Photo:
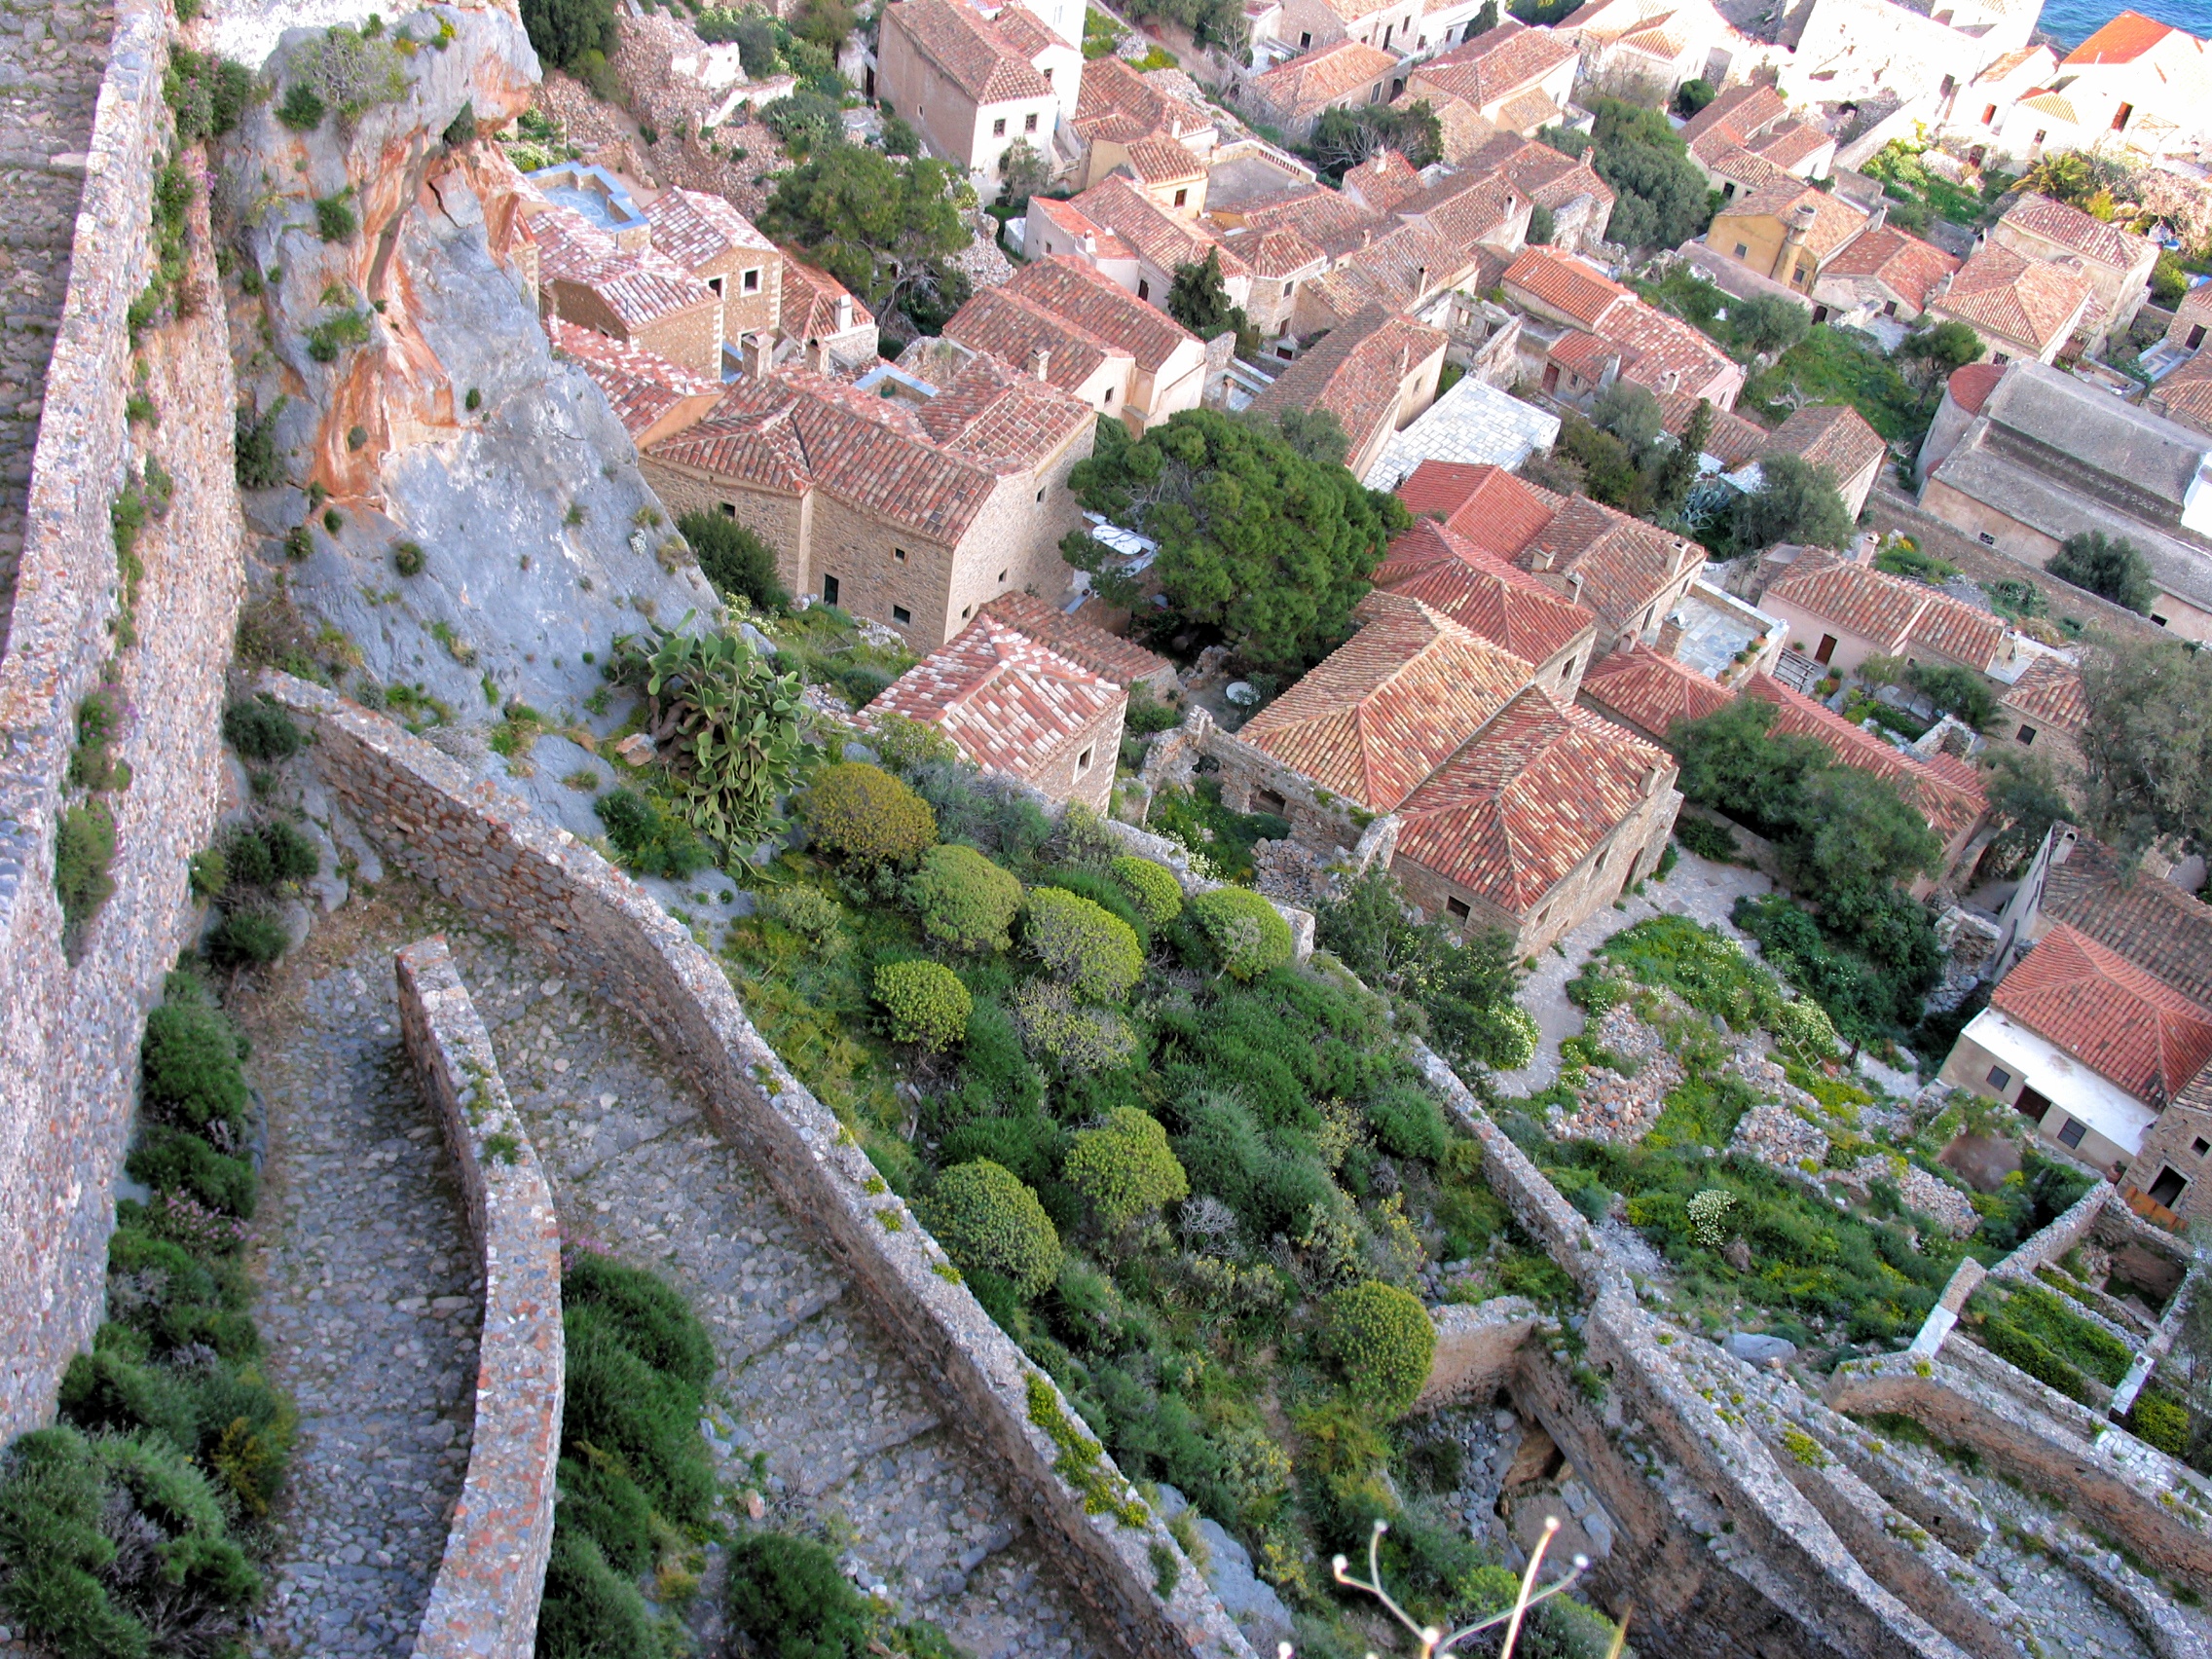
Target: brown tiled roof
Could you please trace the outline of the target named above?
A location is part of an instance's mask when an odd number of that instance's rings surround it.
[[[1989,1001],[1992,1008],[2035,1031],[2106,1079],[2154,1107],[2162,1107],[2212,1060],[2212,1014],[2101,943],[2062,923],[2049,931],[1999,982]]]
[[[1532,27],[1510,18],[1480,36],[1416,65],[1413,74],[1444,92],[1478,106],[1496,101],[1531,86],[1578,53],[1572,38],[1563,31]]]
[[[1725,217],[1747,210],[1754,198],[1763,195],[1767,202],[1755,211],[1770,211],[1776,202],[1793,202],[1805,183],[1767,158],[1739,145],[1714,146],[1705,159],[1705,166],[1723,179],[1732,180],[1741,188],[1738,195],[1724,203],[1720,216]]]
[[[1594,628],[1591,615],[1477,543],[1424,518],[1391,543],[1372,581],[1377,590],[1417,599],[1472,632],[1530,664],[1541,664]]]
[[[1497,120],[1502,127],[1517,131],[1553,124],[1565,113],[1541,86],[1532,86],[1509,97],[1499,108]]]
[[[959,635],[925,657],[867,705],[867,716],[895,714],[935,725],[980,766],[1024,777],[1040,774],[1061,753],[1088,735],[1126,695],[1124,688],[1060,654],[986,608]]]
[[[1793,455],[1813,466],[1825,468],[1838,487],[1846,484],[1869,463],[1878,463],[1888,453],[1886,443],[1856,410],[1845,404],[1815,404],[1797,408],[1769,438],[1765,453]]]
[[[2005,652],[2007,631],[2002,621],[1946,595],[1932,593],[1930,601],[1912,626],[1908,638],[1910,643],[1932,649],[1983,673]]]
[[[1377,307],[1331,330],[1285,370],[1250,405],[1254,411],[1271,417],[1285,409],[1325,409],[1336,415],[1349,442],[1348,455],[1356,460],[1396,409],[1403,379],[1410,369],[1445,348],[1448,335],[1408,318],[1387,315]]]
[[[898,20],[914,43],[968,97],[978,104],[1052,96],[1052,87],[1017,47],[963,0],[900,0],[886,11],[886,21]]]
[[[1472,254],[1475,243],[1501,230],[1512,216],[1517,194],[1511,181],[1498,176],[1479,177],[1457,174],[1442,180],[1419,198],[1403,202],[1397,210],[1405,218],[1416,219],[1438,236]]]
[[[1946,381],[1946,394],[1971,416],[1979,414],[1987,398],[1995,389],[2006,374],[2006,366],[1985,362],[1976,362],[1954,370]]]
[[[1129,144],[1125,150],[1126,164],[1137,178],[1157,184],[1206,177],[1206,166],[1190,150],[1175,139],[1156,133]]]
[[[993,291],[1034,306],[1114,349],[1126,351],[1147,374],[1161,369],[1181,347],[1197,343],[1197,337],[1163,312],[1142,301],[1082,262],[1063,254],[1027,264]],[[1016,367],[1027,366],[1025,356],[1005,359]]]
[[[2149,244],[2147,238],[2133,236],[2078,208],[2038,194],[2024,194],[2003,216],[1999,224],[2051,240],[2083,257],[2122,272],[2135,263]]]
[[[2166,418],[2202,432],[2212,433],[2212,350],[2200,350],[2159,379],[2149,395],[2156,410]]]
[[[1567,498],[1528,482],[1501,467],[1486,464],[1466,468],[1454,463],[1423,461],[1422,468],[1453,465],[1458,498],[1446,511],[1445,526],[1493,556],[1509,560],[1517,556],[1563,508]]]
[[[1907,644],[1919,644],[1982,672],[2003,652],[2006,632],[2001,621],[1935,589],[1833,555],[1807,553],[1767,587],[1766,597],[1789,603],[1875,643],[1886,655],[1901,652]]]
[[[1288,230],[1334,258],[1371,242],[1378,228],[1387,222],[1342,192],[1316,186],[1284,199],[1246,210],[1245,223],[1262,228]]]
[[[1740,377],[1733,361],[1697,328],[1684,321],[1632,297],[1629,303],[1609,309],[1601,318],[1596,332],[1605,340],[1634,353],[1624,357],[1623,374],[1632,381],[1654,390],[1685,390],[1717,394],[1722,385]]]
[[[1388,72],[1398,61],[1392,55],[1360,41],[1346,40],[1309,53],[1251,78],[1246,85],[1267,103],[1294,120],[1315,114],[1351,92]]]
[[[1462,175],[1502,178],[1528,200],[1555,210],[1585,195],[1609,204],[1616,200],[1615,194],[1585,160],[1568,157],[1543,143],[1508,132],[1499,134],[1468,158],[1461,169]]]
[[[1625,643],[1586,669],[1581,693],[1609,715],[1658,740],[1665,740],[1676,721],[1700,719],[1733,703],[1735,694],[1680,661],[1636,643]]]
[[[2212,907],[2171,883],[2136,868],[2079,830],[2067,862],[2049,866],[2042,905],[2044,913],[2083,933],[2198,1004],[2212,1008]]]
[[[1505,271],[1504,282],[1521,288],[1586,330],[1596,332],[1599,321],[1623,301],[1635,302],[1630,291],[1582,262],[1542,246],[1525,249]]]
[[[1233,253],[1258,277],[1281,280],[1314,273],[1314,267],[1325,265],[1328,256],[1293,230],[1249,228],[1228,234],[1222,240],[1226,258]]]
[[[992,616],[1085,669],[1124,688],[1138,682],[1152,682],[1173,673],[1169,661],[1124,638],[1085,622],[1026,592],[1009,591],[981,606],[980,614]]]
[[[1841,195],[1822,191],[1793,175],[1781,173],[1778,180],[1760,186],[1725,205],[1719,218],[1775,217],[1792,225],[1802,219],[1807,227],[1803,244],[1816,262],[1823,261],[1862,231],[1870,214]]]
[[[1072,50],[1069,43],[1063,40],[1036,14],[1017,4],[1011,4],[1001,9],[989,19],[1001,35],[1025,58],[1032,62],[1042,53],[1055,46]]]
[[[1614,366],[1623,364],[1624,351],[1620,346],[1579,329],[1568,329],[1549,346],[1546,356],[1592,385],[1603,380]]]
[[[1382,235],[1368,246],[1347,255],[1325,276],[1316,292],[1330,295],[1340,316],[1355,315],[1372,304],[1392,312],[1409,312],[1443,290],[1459,286],[1480,263],[1483,251],[1470,239],[1462,240],[1441,235],[1423,225],[1404,224]]]
[[[980,288],[943,327],[943,337],[973,350],[989,352],[1010,365],[1029,368],[1034,350],[1048,351],[1046,379],[1060,389],[1078,393],[1105,363],[1119,357],[1124,365],[1119,374],[1125,379],[1129,356],[1036,299],[1007,292],[1005,285]]]
[[[1788,115],[1788,105],[1772,86],[1740,85],[1725,89],[1685,124],[1678,133],[1694,155],[1708,163],[1726,146],[1742,146],[1750,135]]]
[[[1395,855],[1433,871],[1456,886],[1481,895],[1516,918],[1528,915],[1647,798],[1646,791],[1673,766],[1666,755],[1618,726],[1531,686],[1514,699],[1397,807],[1402,826]]]
[[[1134,258],[1134,249],[1110,230],[1093,220],[1071,202],[1057,201],[1042,197],[1032,197],[1029,206],[1031,212],[1041,212],[1081,246],[1086,236],[1091,238],[1093,244],[1086,254],[1091,258]]]
[[[1957,273],[1947,293],[1933,301],[1931,308],[2010,340],[2031,345],[2039,355],[2065,338],[2092,292],[2086,278],[1992,243],[1978,250]]]
[[[1937,281],[1960,269],[1959,259],[1888,224],[1864,233],[1842,248],[1822,270],[1821,276],[1867,277],[1881,281],[1906,303],[1923,311]]]
[[[850,299],[852,328],[873,322],[873,313],[833,276],[786,251],[784,255],[777,330],[784,335],[802,340],[826,337],[837,333],[836,314],[839,296]]]
[[[1399,485],[1395,493],[1412,515],[1448,518],[1491,477],[1503,470],[1488,463],[1468,463],[1425,459]]]
[[[602,391],[634,441],[689,400],[718,398],[720,383],[686,369],[647,350],[550,316],[545,323],[548,340],[556,350],[576,360]]]
[[[652,246],[692,273],[737,249],[772,252],[775,246],[723,198],[673,187],[645,208]]]
[[[626,328],[637,328],[672,314],[719,303],[713,290],[671,258],[651,247],[628,252],[571,208],[555,206],[533,217],[529,228],[539,246],[541,279],[571,282],[594,291]]]
[[[1755,141],[1752,147],[1763,158],[1785,168],[1793,167],[1831,144],[1830,136],[1819,129],[1803,123],[1792,121],[1787,122],[1767,135]]]
[[[1732,471],[1765,452],[1774,435],[1768,429],[1734,412],[1715,408],[1713,412],[1709,432],[1703,450]],[[1666,429],[1679,439],[1685,432],[1701,399],[1694,392],[1678,391],[1657,394]]]
[[[1550,575],[1555,591],[1573,585],[1572,578],[1580,576],[1580,603],[1595,610],[1615,628],[1624,627],[1666,589],[1689,563],[1703,557],[1696,545],[1583,497],[1572,497],[1514,561],[1524,569]]]
[[[1999,699],[2002,706],[2049,727],[2078,734],[2088,723],[2089,710],[2080,669],[2055,656],[2038,656],[2012,685],[2004,689]]]
[[[2175,28],[2131,10],[2124,10],[2107,21],[2063,59],[2064,64],[2077,67],[2103,64],[2132,62],[2157,46]]]
[[[1531,666],[1415,601],[1385,594],[1371,598],[1368,619],[1355,635],[1245,724],[1238,735],[1311,780],[1379,813],[1393,810],[1447,756],[1483,727],[1530,680]]]
[[[1074,198],[1069,205],[1099,226],[1111,231],[1130,247],[1169,274],[1179,265],[1202,263],[1208,250],[1222,245],[1215,237],[1193,222],[1164,210],[1123,176],[1110,176]],[[1238,256],[1224,248],[1220,265],[1225,276],[1246,274]]]
[[[1354,195],[1377,213],[1390,211],[1409,197],[1418,195],[1424,189],[1419,172],[1401,153],[1393,149],[1385,149],[1345,172],[1341,186],[1346,194]]]
[[[1917,759],[1814,700],[1778,682],[1763,673],[1753,673],[1745,683],[1745,692],[1776,705],[1775,733],[1812,737],[1827,748],[1838,763],[1887,780],[1914,807],[1946,847],[1976,823],[1987,809],[1986,795],[1977,780],[1954,767],[1939,767]]]
[[[1390,0],[1322,0],[1340,19],[1348,23],[1369,16],[1390,3]]]

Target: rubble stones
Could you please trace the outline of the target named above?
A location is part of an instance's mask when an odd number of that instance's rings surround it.
[[[1755,1106],[1740,1120],[1728,1147],[1731,1153],[1751,1157],[1772,1167],[1801,1172],[1822,1167],[1829,1150],[1829,1136],[1789,1105],[1770,1099]]]
[[[1664,1034],[1639,1017],[1631,1007],[1623,1003],[1608,1010],[1588,1032],[1588,1040],[1600,1051],[1627,1061],[1633,1069],[1627,1074],[1601,1066],[1588,1067],[1575,1109],[1554,1117],[1549,1129],[1555,1138],[1633,1143],[1643,1139],[1663,1109],[1666,1094],[1683,1079],[1680,1065],[1668,1051]]]

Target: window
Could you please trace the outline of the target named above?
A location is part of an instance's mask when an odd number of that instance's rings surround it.
[[[2168,618],[2154,611],[2150,617],[2154,624],[2163,628],[2169,626]]]
[[[2121,103],[2116,113],[2112,125],[2112,130],[2123,130],[2132,115],[2132,103]]]
[[[1281,292],[1282,297],[1289,298],[1293,292],[1294,284],[1292,280],[1285,280],[1282,284]]]
[[[2001,1092],[2009,1088],[2011,1081],[2010,1075],[2005,1068],[1992,1066],[1985,1077],[1988,1087]]]
[[[1941,81],[1939,91],[1939,96],[1949,97],[1956,89],[1957,85],[1955,77],[1950,75],[1944,75]]]
[[[2069,1116],[2055,1137],[2059,1143],[2071,1149],[2078,1149],[2086,1131],[2086,1125]]]
[[[2202,1137],[2196,1137],[2193,1143],[2193,1151],[2195,1156],[2201,1159],[2212,1153],[2212,1142]]]
[[[1981,124],[1987,127],[1995,128],[1998,111],[1998,105],[1993,103],[1986,106],[1981,117]]]
[[[761,272],[759,268],[747,269],[743,274],[742,286],[744,293],[757,293],[760,288]]]
[[[1009,570],[1002,570],[998,574],[997,581],[1003,585],[1008,581],[1009,573]]]
[[[1300,37],[1300,46],[1302,50],[1310,47],[1312,43],[1312,36],[1310,31],[1302,31]]]
[[[1042,69],[1043,78],[1049,85],[1052,80],[1053,70],[1051,66],[1047,66]]]
[[[1046,498],[1047,489],[1042,486],[1038,491],[1036,497],[1037,503],[1042,504]]]
[[[1372,103],[1382,101],[1384,93],[1384,88],[1382,82],[1378,82],[1371,90],[1368,101]]]
[[[895,623],[903,625],[909,624],[912,619],[910,610],[905,607],[894,605],[891,608],[892,619]]]
[[[974,607],[971,605],[963,608],[961,615],[963,620],[969,619],[973,613]]]
[[[836,575],[826,574],[823,579],[822,597],[825,603],[833,606],[837,605],[839,600],[840,584]]]
[[[736,509],[734,503],[725,501],[720,504],[720,509],[724,517],[734,519],[736,515]]]
[[[1288,803],[1282,793],[1270,790],[1262,790],[1254,792],[1253,804],[1256,811],[1281,816]]]
[[[1394,23],[1385,26],[1381,43],[1382,48],[1386,50],[1390,47],[1394,33],[1395,27]]]
[[[2047,129],[2037,129],[2033,141],[2037,146],[2043,144],[2047,136]]]
[[[1178,188],[1174,193],[1173,205],[1180,207],[1187,205],[1189,193],[1187,188]]]
[[[724,294],[724,276],[717,276],[708,279],[708,287],[719,297]]]
[[[1734,253],[1737,258],[1747,258],[1750,251],[1747,244],[1739,241],[1735,244]]]
[[[1897,301],[1891,300],[1884,305],[1883,312],[1885,315],[1894,317],[1898,314],[1899,305]]]
[[[2168,1166],[2162,1166],[2160,1175],[2151,1188],[2148,1195],[2155,1203],[2170,1208],[2178,1202],[2187,1185],[2186,1179]]]
[[[2206,328],[2202,325],[2196,325],[2191,329],[2187,343],[2188,348],[2193,350],[2202,346],[2206,333]]]
[[[1024,116],[1024,132],[1034,132],[1038,129],[1039,117],[1037,113],[1033,112]]]
[[[1116,388],[1110,386],[1103,390],[1102,401],[1110,406],[1115,400]]]
[[[1079,773],[1088,771],[1092,763],[1095,749],[1088,747],[1077,756],[1076,769]]]
[[[1992,361],[1993,365],[2002,367],[2009,363],[2009,354],[2002,351],[1993,352]]]
[[[1471,915],[1471,906],[1464,901],[1455,898],[1447,898],[1446,908],[1449,914],[1457,919],[1468,919]]]
[[[1150,291],[1148,279],[1140,277],[1137,286],[1137,296],[1140,300],[1149,301]]]
[[[2016,741],[2023,747],[2032,746],[2037,734],[2036,729],[2031,725],[2023,723],[2015,734]]]
[[[1610,848],[1599,853],[1594,863],[1593,873],[1601,872],[1605,868],[1609,856]]]
[[[1810,273],[1810,267],[1800,264],[1793,268],[1790,280],[1793,285],[1802,287],[1807,284]]]
[[[1991,533],[1981,532],[1976,535],[1984,545],[1996,546],[1996,538]]]
[[[1003,137],[1007,132],[1007,122],[1005,118],[998,118],[993,121],[993,135]]]

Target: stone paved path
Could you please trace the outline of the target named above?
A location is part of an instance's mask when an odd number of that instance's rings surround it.
[[[352,911],[322,920],[307,945],[279,968],[266,988],[233,1001],[255,1047],[247,1070],[269,1115],[269,1148],[250,1261],[262,1290],[255,1308],[272,1381],[291,1393],[301,1421],[290,1491],[278,1513],[272,1593],[254,1647],[258,1654],[408,1655],[466,1468],[482,1286],[461,1198],[432,1114],[415,1090],[400,1056],[390,952],[408,931],[395,916]]]
[[[67,283],[74,223],[82,189],[81,159],[89,141],[113,19],[112,7],[97,0],[0,0],[0,196],[8,204],[0,220],[0,641],[4,641],[23,538],[26,493],[52,347]]]

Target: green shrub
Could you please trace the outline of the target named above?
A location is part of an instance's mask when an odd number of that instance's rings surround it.
[[[236,414],[234,443],[235,470],[240,487],[255,490],[274,488],[284,482],[283,457],[276,445],[276,423],[287,400],[280,395],[264,414],[256,416],[250,405],[240,405]]]
[[[1248,982],[1291,962],[1296,947],[1289,924],[1264,897],[1248,889],[1223,886],[1199,895],[1190,902],[1189,908],[1220,957],[1224,970],[1236,979]]]
[[[568,1515],[569,1493],[564,1483],[556,1530],[544,1578],[535,1641],[536,1659],[661,1659],[667,1650],[662,1635],[634,1581],[611,1568],[593,1537]]]
[[[680,1529],[704,1526],[714,1502],[714,1471],[697,1428],[702,1400],[698,1389],[673,1374],[658,1369],[633,1346],[620,1316],[593,1303],[572,1304],[564,1286],[564,1322],[567,1350],[567,1388],[563,1431],[565,1448],[589,1448],[615,1459],[661,1515]]]
[[[1734,862],[1741,852],[1731,828],[1702,818],[1678,817],[1675,827],[1674,838],[1685,851],[1714,862]]]
[[[1470,1021],[1470,1032],[1485,1060],[1498,1071],[1513,1072],[1527,1066],[1533,1057],[1542,1035],[1534,1016],[1515,1003],[1500,1001],[1493,1004],[1478,1017]]]
[[[844,912],[837,903],[819,889],[801,882],[768,890],[759,900],[759,913],[819,946],[833,939],[844,926]]]
[[[1173,922],[1181,912],[1184,903],[1182,888],[1173,871],[1153,861],[1132,856],[1122,856],[1114,858],[1109,868],[1113,879],[1124,888],[1154,929],[1163,929]]]
[[[802,811],[813,842],[820,849],[865,869],[910,863],[937,841],[937,821],[928,804],[903,783],[879,768],[863,762],[839,762],[822,769],[807,793]]]
[[[1062,1167],[1062,1177],[1089,1201],[1103,1223],[1113,1229],[1189,1195],[1187,1175],[1170,1148],[1164,1128],[1151,1116],[1130,1106],[1112,1110],[1104,1126],[1077,1132]]]
[[[109,872],[116,847],[114,820],[103,802],[95,800],[63,808],[56,822],[55,885],[66,928],[79,929],[113,893],[116,886]]]
[[[255,698],[230,704],[223,717],[224,739],[246,760],[266,764],[287,759],[301,750],[305,737],[286,712],[269,699]]]
[[[1393,1419],[1413,1406],[1427,1381],[1435,1347],[1435,1330],[1419,1301],[1407,1291],[1375,1280],[1334,1291],[1325,1302],[1324,1345],[1345,1373],[1348,1389],[1357,1400]]]
[[[1034,1192],[1006,1167],[982,1159],[944,1170],[923,1205],[923,1220],[964,1271],[1000,1272],[1024,1298],[1036,1295],[1055,1279],[1063,1257],[1058,1235]]]
[[[1022,901],[1020,881],[969,846],[942,843],[926,852],[904,889],[907,902],[916,908],[927,936],[962,952],[1002,951],[1010,944],[1010,928]]]
[[[1806,995],[1781,1006],[1772,1022],[1775,1035],[1793,1054],[1809,1063],[1820,1063],[1840,1059],[1843,1051],[1832,1023],[1822,1006]]]
[[[1433,1162],[1444,1157],[1449,1137],[1441,1108],[1430,1091],[1411,1082],[1392,1084],[1378,1091],[1366,1104],[1366,1117],[1382,1145],[1396,1156]]]
[[[711,853],[686,824],[665,813],[657,803],[629,790],[617,788],[599,795],[594,802],[595,813],[607,827],[608,840],[627,868],[645,875],[683,880],[712,863]]]
[[[256,1200],[257,1180],[251,1163],[220,1153],[196,1134],[153,1124],[129,1155],[126,1167],[131,1178],[159,1193],[182,1193],[222,1213],[251,1218]]]
[[[711,1337],[682,1296],[657,1275],[594,1252],[576,1251],[564,1271],[562,1287],[563,1307],[590,1306],[607,1313],[626,1346],[654,1368],[703,1391],[711,1382],[717,1361]]]
[[[319,127],[327,112],[323,101],[306,82],[295,82],[287,90],[276,110],[277,119],[284,126],[296,131],[307,132]]]
[[[280,958],[289,944],[288,935],[281,919],[272,910],[257,907],[236,909],[226,912],[209,940],[210,955],[218,965],[226,967],[266,966]]]
[[[928,1051],[939,1051],[954,1046],[964,1038],[973,1006],[971,994],[956,975],[942,964],[922,960],[888,963],[874,970],[873,991],[890,1015],[892,1034],[897,1041],[918,1044]]]
[[[776,554],[755,532],[719,512],[695,511],[679,517],[676,528],[689,545],[709,582],[724,597],[741,597],[762,610],[777,611],[789,607],[792,598],[779,578]]]
[[[2191,1436],[2190,1414],[2182,1402],[2157,1389],[2145,1388],[2137,1397],[2128,1415],[2127,1427],[2148,1445],[2173,1457],[2180,1458],[2187,1456]]]
[[[1066,984],[1038,978],[1023,985],[1015,992],[1014,1016],[1024,1046],[1033,1053],[1054,1061],[1071,1074],[1087,1074],[1129,1064],[1136,1058],[1140,1040],[1128,1021],[1109,1010],[1080,1007]]]
[[[869,1650],[874,1620],[873,1610],[839,1569],[831,1552],[820,1544],[780,1534],[756,1532],[741,1537],[730,1550],[725,1604],[731,1627],[751,1640],[754,1651],[779,1659],[854,1659]]]
[[[426,567],[426,553],[419,542],[409,539],[401,539],[392,544],[393,569],[401,577],[410,578],[420,575]]]
[[[243,1134],[249,1096],[240,1066],[240,1041],[221,1013],[201,1000],[168,1000],[148,1014],[141,1046],[142,1101],[151,1121],[200,1131],[219,1120],[235,1134]]]
[[[315,200],[313,205],[317,235],[325,243],[350,240],[358,231],[358,219],[345,192]]]
[[[1023,943],[1028,952],[1071,987],[1077,997],[1095,1002],[1118,1003],[1126,997],[1143,972],[1143,953],[1133,928],[1093,902],[1058,888],[1037,888],[1030,893],[1024,906]]]

